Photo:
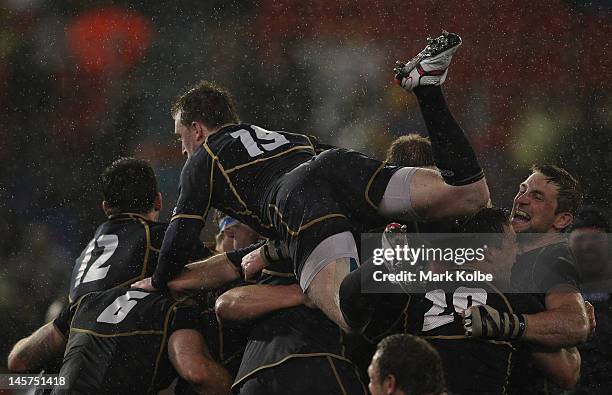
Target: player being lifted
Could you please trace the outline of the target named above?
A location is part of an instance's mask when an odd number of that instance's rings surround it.
[[[247,224],[264,236],[284,241],[288,245],[296,275],[302,288],[322,311],[345,330],[359,330],[364,323],[363,317],[352,317],[342,311],[342,305],[350,305],[350,296],[342,293],[343,281],[359,257],[353,233],[385,225],[390,219],[403,220],[443,218],[471,214],[486,204],[490,196],[482,170],[466,137],[448,109],[440,87],[445,80],[452,57],[461,44],[459,35],[445,32],[440,37],[430,40],[424,50],[406,64],[398,63],[394,71],[402,87],[416,94],[431,139],[435,162],[441,172],[420,168],[390,166],[354,151],[340,148],[329,149],[317,155],[318,142],[309,136],[279,131],[268,131],[258,126],[240,123],[231,98],[227,92],[207,82],[200,83],[178,98],[172,108],[176,135],[181,139],[183,152],[189,157],[181,173],[180,196],[162,246],[158,265],[152,278],[134,284],[140,287],[164,289],[168,281],[178,274],[187,261],[185,250],[199,234],[211,205]],[[359,281],[358,276],[352,276],[345,281]]]

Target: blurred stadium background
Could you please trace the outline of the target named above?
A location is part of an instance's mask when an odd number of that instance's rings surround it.
[[[120,156],[138,156],[153,163],[165,200],[164,221],[175,202],[178,177],[183,161],[169,114],[170,100],[187,86],[201,79],[213,80],[233,91],[243,120],[270,129],[316,134],[324,141],[382,157],[390,141],[401,134],[425,131],[415,100],[391,83],[394,60],[406,60],[423,48],[425,38],[446,29],[460,34],[465,42],[453,64],[445,89],[452,109],[468,133],[485,168],[495,204],[507,207],[532,161],[557,163],[578,175],[586,188],[587,202],[608,208],[611,195],[612,127],[611,67],[612,1],[511,1],[507,2],[389,1],[288,1],[264,0],[257,2],[200,1],[83,1],[3,0],[0,12],[0,297],[0,372],[5,371],[8,346],[40,325],[50,302],[67,294],[68,275],[75,259],[104,218],[100,206],[101,196],[97,183],[101,169]]]

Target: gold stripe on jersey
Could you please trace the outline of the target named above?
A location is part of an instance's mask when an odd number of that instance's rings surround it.
[[[315,153],[316,155],[316,150],[314,145],[312,141],[312,139],[310,135],[305,134],[304,136],[305,136],[310,144],[310,146]]]
[[[177,214],[171,217],[170,223],[176,219],[196,219],[205,222],[209,210],[211,205],[213,188],[214,182],[214,163],[219,159],[215,156],[211,155],[212,160],[211,169],[209,177],[209,195],[206,208],[205,209],[203,215],[191,214]],[[202,147],[207,148],[206,144],[204,142]],[[156,251],[159,252],[159,250]]]
[[[84,333],[98,337],[109,338],[118,337],[122,337],[140,335],[162,335],[164,331],[154,330],[135,331],[129,332],[125,332],[113,334],[104,334],[94,331],[86,329],[80,328],[75,328],[71,327],[70,332]]]
[[[238,165],[232,168],[225,170],[228,174],[240,169],[250,166],[254,164],[264,162],[268,160],[276,158],[297,150],[312,150],[312,153],[315,154],[314,148],[310,146],[297,146],[284,151],[268,157],[258,159]]]
[[[159,363],[164,351],[166,348],[166,344],[168,333],[168,328],[170,316],[176,312],[176,308],[177,304],[181,303],[180,301],[176,301],[169,308],[165,318],[163,327],[162,336],[160,343],[159,351],[156,359],[155,366],[151,382],[150,389],[153,389],[154,387],[155,380],[159,366]]]
[[[326,358],[336,379],[341,391],[343,395],[347,395],[347,393],[337,371],[332,359],[328,356]]]
[[[141,273],[139,277],[140,279],[144,279],[147,269],[150,252],[151,246],[151,239],[150,230],[149,226],[147,222],[143,220],[140,220],[140,221],[144,228],[145,232],[145,236],[146,244],[145,251],[142,268]]]
[[[74,312],[72,313],[72,317],[70,321],[69,333],[71,331],[72,325],[81,303],[85,296],[90,295],[88,294],[84,294],[86,295],[82,295],[76,302],[75,309],[74,307]]]
[[[113,287],[107,289],[113,289],[125,287],[137,281],[144,279],[144,276],[140,275],[136,277],[135,277],[124,282],[120,284]]]
[[[258,221],[259,225],[265,228],[272,228],[271,224],[263,224],[260,218],[254,214],[248,207],[234,186],[229,176],[223,166],[220,162],[218,156],[216,156],[206,142],[202,143],[204,148],[207,152],[213,159],[213,164],[211,165],[211,169],[214,169],[214,163],[216,163],[221,173],[225,179],[228,186],[230,190],[235,197],[242,206],[245,211],[241,212],[237,212],[237,214],[248,216]],[[212,193],[212,185],[210,185],[211,188],[209,193],[213,194]],[[212,181],[213,170],[211,170],[211,179]],[[210,204],[210,198],[209,200],[209,206]],[[236,210],[230,210],[234,212]]]
[[[172,216],[172,217],[170,221],[172,222],[176,219],[182,218],[185,219],[195,219],[200,220],[203,222],[205,222],[205,218],[203,216],[192,214],[179,214]]]
[[[127,212],[123,212],[118,215],[128,215],[131,219],[140,220],[145,220],[146,222],[147,218],[144,215],[136,213]]]
[[[146,220],[142,218],[135,218],[144,226],[146,244],[145,251],[142,268],[140,275],[113,287],[111,289],[123,287],[131,284],[136,281],[144,279],[147,271],[150,253],[151,250],[155,251],[151,244],[150,228]],[[156,251],[159,252],[159,250]]]
[[[353,364],[351,360],[342,356],[335,354],[322,352],[324,353],[293,354],[290,354],[278,361],[273,363],[261,366],[249,372],[240,378],[235,380],[233,384],[232,383],[232,388],[239,384],[247,378],[260,371],[265,369],[274,367],[278,366],[288,360],[292,358],[302,358],[325,357],[329,357],[344,361]]]
[[[209,195],[207,205],[206,207],[203,215],[203,219],[205,220],[208,214],[210,207],[212,203],[212,198],[214,182],[214,164],[217,159],[218,162],[218,157],[216,160],[213,156],[212,158],[212,162],[210,166],[209,185]],[[206,141],[203,145],[204,146],[206,145]]]
[[[282,272],[274,271],[266,269],[264,269],[263,268],[262,273],[267,274],[273,276],[287,278],[295,277],[295,274],[291,272]]]
[[[372,184],[376,176],[377,176],[387,163],[383,161],[379,167],[374,173],[369,180],[366,186],[364,193],[365,200],[375,209],[379,209],[378,208],[371,200],[369,196],[369,191]]]
[[[510,314],[514,314],[514,312],[511,305],[506,297],[494,284],[490,282],[486,282],[502,299],[506,305],[508,309]]]
[[[297,236],[299,232],[319,222],[332,218],[339,217],[346,218],[346,216],[342,214],[336,213],[328,214],[324,216],[314,219],[302,225],[296,230],[292,230],[287,223],[283,221],[283,217],[279,209],[276,205],[272,204],[268,204],[269,207],[274,209],[276,213],[280,219],[280,221],[285,227],[290,235]]]

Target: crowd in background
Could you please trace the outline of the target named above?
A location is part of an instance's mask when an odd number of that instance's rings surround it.
[[[232,91],[244,120],[272,130],[284,130],[317,135],[324,142],[356,149],[380,158],[393,138],[409,132],[425,132],[415,101],[391,84],[393,61],[404,60],[423,47],[422,37],[445,29],[459,33],[465,41],[445,88],[460,123],[465,127],[486,172],[495,204],[507,207],[532,162],[553,162],[576,174],[586,189],[586,203],[608,208],[611,194],[612,131],[609,44],[612,27],[612,6],[605,2],[561,1],[538,3],[523,0],[491,6],[488,2],[461,3],[437,2],[364,1],[310,2],[264,0],[259,2],[185,1],[176,2],[76,1],[51,2],[6,0],[0,9],[0,164],[0,307],[1,355],[6,355],[8,346],[40,325],[52,300],[66,295],[70,270],[78,254],[103,218],[97,175],[118,156],[134,155],[148,160],[156,170],[166,205],[161,219],[167,219],[176,198],[176,187],[183,160],[172,135],[173,123],[169,113],[171,99],[185,87],[201,79],[213,80]]]

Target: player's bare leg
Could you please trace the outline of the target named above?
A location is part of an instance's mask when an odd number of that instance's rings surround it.
[[[408,219],[431,219],[452,217],[471,214],[486,204],[489,197],[488,189],[484,175],[469,141],[449,110],[440,86],[446,81],[451,60],[463,41],[457,34],[445,32],[435,39],[428,39],[428,44],[420,53],[407,62],[397,62],[394,71],[396,80],[407,91],[416,95],[432,144],[433,157],[439,172],[424,169],[404,168],[397,172],[390,181],[379,207],[379,214],[389,218]]]
[[[344,318],[340,308],[340,299],[339,292],[343,279],[349,274],[350,268],[350,258],[339,258],[330,263],[316,274],[307,290],[307,294],[311,301],[344,331],[348,333],[351,329]]]

